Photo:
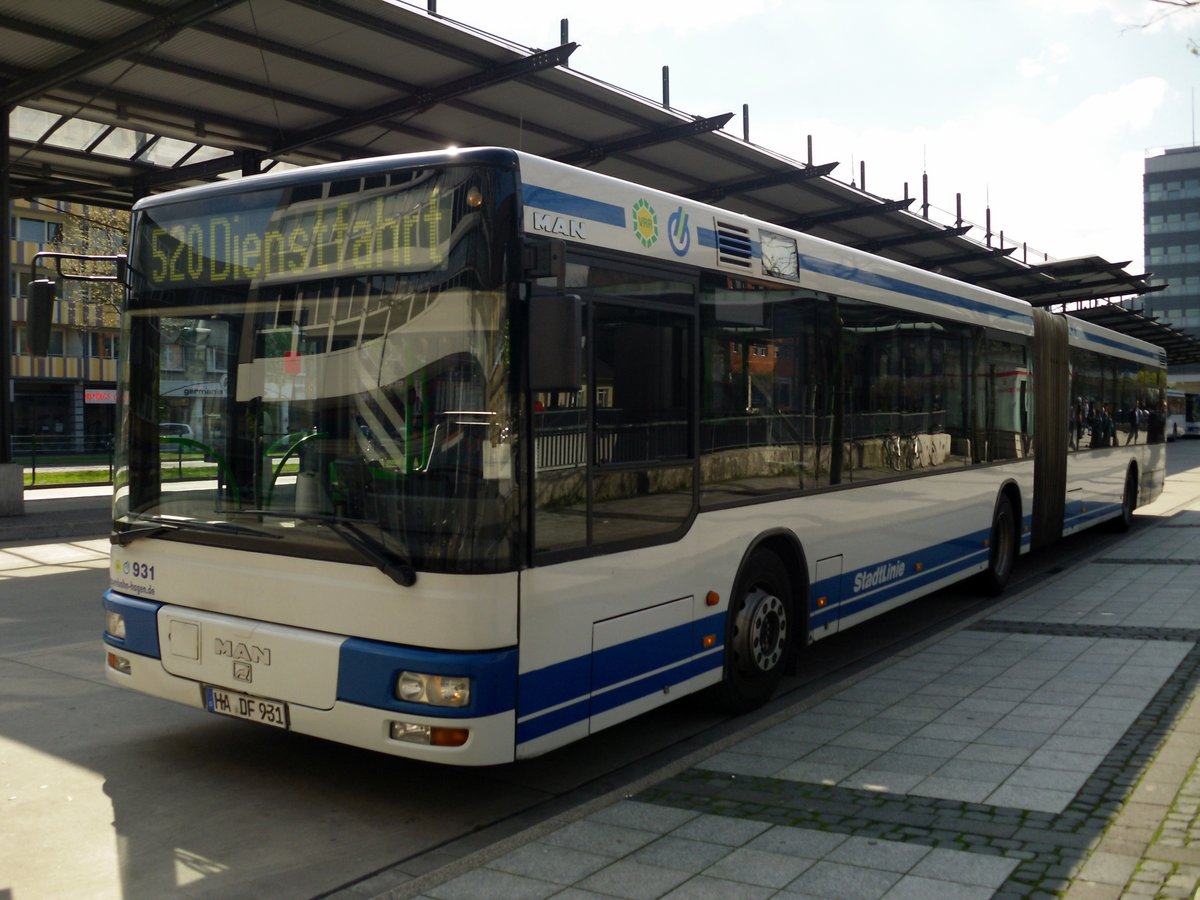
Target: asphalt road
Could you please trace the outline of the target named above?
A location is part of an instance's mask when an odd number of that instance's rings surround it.
[[[107,539],[23,545],[0,552],[0,900],[71,896],[143,898],[173,896],[314,896],[367,884],[373,873],[398,865],[415,875],[581,802],[614,789],[747,724],[717,715],[698,697],[684,700],[539,759],[492,769],[448,769],[389,757],[217,717],[112,687],[103,679],[100,598],[107,585]],[[765,716],[989,603],[958,587],[814,647]],[[1021,560],[1015,590],[1120,537],[1097,533],[1071,538],[1053,549]],[[1172,447],[1170,470],[1177,473],[1200,466],[1200,442],[1181,442]]]

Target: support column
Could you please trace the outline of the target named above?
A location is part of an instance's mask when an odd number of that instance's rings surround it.
[[[9,184],[10,170],[9,138],[11,109],[3,108],[0,112],[0,516],[24,515],[23,492],[23,466],[12,462],[13,417],[12,347],[12,245],[10,229],[11,213]]]

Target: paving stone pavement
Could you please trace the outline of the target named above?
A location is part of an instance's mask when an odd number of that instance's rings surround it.
[[[899,654],[831,692],[790,708],[645,783],[631,795],[602,799],[419,878],[386,874],[343,892],[347,897],[512,898],[660,897],[1033,898],[1200,897],[1200,705],[1193,701],[1200,674],[1200,509],[1199,497],[1096,556],[1017,596],[993,614]],[[34,526],[61,536],[67,522],[104,518],[106,497],[42,493],[9,538],[42,536]]]
[[[1030,898],[1200,897],[1200,705],[1193,701],[1200,672],[1200,500],[1195,500],[1094,557],[1019,595],[996,612],[897,655],[837,690],[797,705],[623,796],[604,799],[440,870],[384,891],[380,897],[477,898],[767,898]]]

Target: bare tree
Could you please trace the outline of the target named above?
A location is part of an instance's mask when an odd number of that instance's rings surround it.
[[[114,256],[126,253],[130,216],[128,210],[86,205],[78,214],[71,216],[63,227],[61,245],[62,252],[101,256]],[[64,284],[63,297],[71,307],[69,318],[72,325],[82,328],[112,328],[118,325],[123,286],[114,282],[89,282],[71,281]],[[64,271],[81,275],[110,275],[114,272],[111,264],[81,262],[64,264]]]
[[[1148,27],[1165,18],[1181,12],[1192,10],[1200,7],[1200,0],[1149,0],[1159,8],[1143,27]],[[1190,52],[1194,55],[1200,56],[1200,46],[1195,39],[1189,39],[1187,45]]]

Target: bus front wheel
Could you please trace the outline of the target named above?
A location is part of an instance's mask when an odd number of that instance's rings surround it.
[[[727,613],[725,671],[719,694],[721,706],[732,713],[746,712],[760,706],[770,698],[782,677],[787,664],[795,627],[790,579],[785,566],[776,554],[758,549],[751,555],[739,579]]]

